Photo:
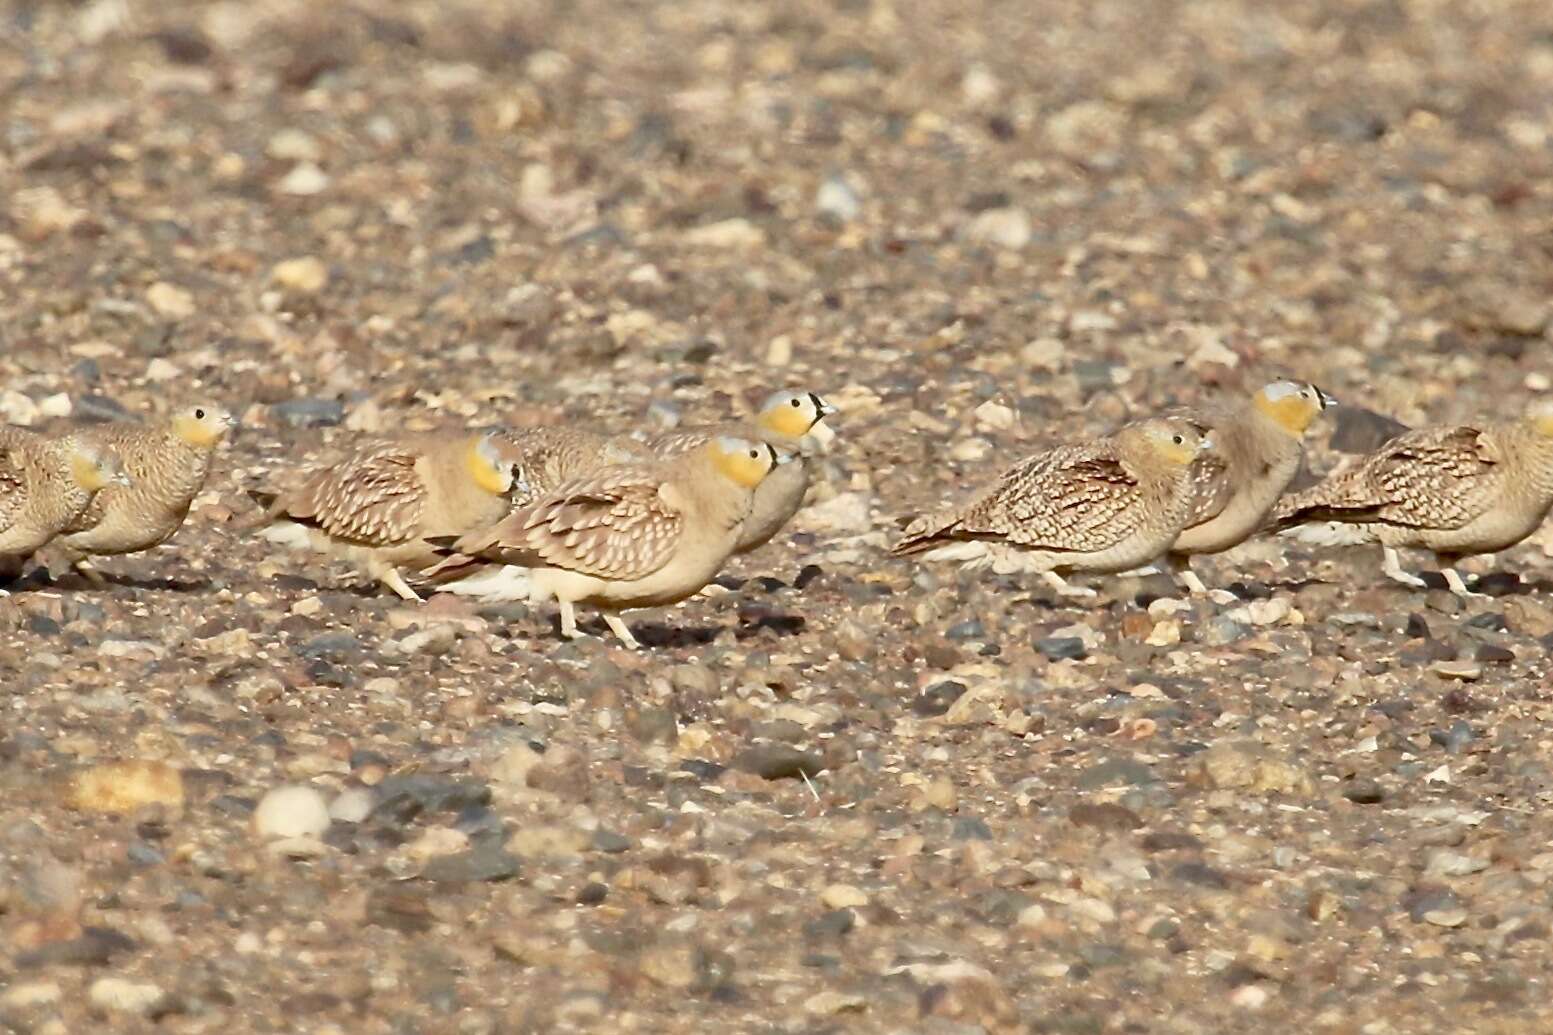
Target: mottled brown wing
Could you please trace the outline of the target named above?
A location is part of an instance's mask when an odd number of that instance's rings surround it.
[[[623,480],[617,474],[631,469],[604,469],[594,476],[574,481],[552,495],[508,519],[522,528],[521,545],[533,551],[545,564],[593,576],[625,581],[644,577],[663,567],[671,559],[683,527],[683,517],[660,498],[657,480]]]
[[[0,533],[10,529],[16,522],[25,509],[28,497],[28,486],[24,470],[9,455],[7,450],[0,448]]]
[[[1033,548],[1060,551],[1088,552],[1105,549],[1129,535],[1139,518],[1139,490],[1137,480],[1105,446],[1063,446],[1027,459],[1005,473],[996,486],[932,537],[942,539],[991,538]]]
[[[499,450],[516,464],[512,502],[514,511],[549,495],[568,482],[600,468],[651,458],[650,454],[642,444],[567,427],[547,427],[521,430],[498,429],[496,442]]]
[[[1219,454],[1205,454],[1195,459],[1191,467],[1189,488],[1191,501],[1186,527],[1191,527],[1217,517],[1224,509],[1234,494],[1226,462]]]
[[[720,435],[727,435],[748,437],[750,433],[748,426],[732,423],[692,426],[675,429],[647,439],[646,446],[654,455],[666,458],[691,452]]]
[[[1379,515],[1389,523],[1445,529],[1460,528],[1483,514],[1492,504],[1495,494],[1483,490],[1486,484],[1498,474],[1493,452],[1477,428],[1466,426],[1442,429],[1422,429],[1396,437],[1365,465],[1376,494],[1384,500]]]
[[[1444,529],[1461,528],[1491,507],[1495,493],[1485,490],[1498,471],[1493,451],[1477,427],[1424,428],[1397,435],[1364,461],[1303,492],[1278,509],[1275,520],[1282,526],[1314,521],[1381,522],[1405,526]]]
[[[347,458],[343,463],[314,474],[298,491],[281,496],[272,509],[273,515],[316,526],[336,539],[372,546],[385,546],[407,541],[416,534],[427,492],[415,469],[418,454],[398,447],[382,447]]]

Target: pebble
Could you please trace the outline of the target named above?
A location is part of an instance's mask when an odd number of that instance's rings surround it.
[[[185,799],[182,771],[164,762],[143,760],[125,760],[101,764],[78,773],[71,782],[68,800],[72,807],[86,812],[129,813],[146,806],[159,805],[176,811],[182,809]]]
[[[1268,793],[1308,795],[1314,792],[1314,781],[1306,769],[1278,755],[1261,743],[1254,741],[1236,741],[1217,744],[1194,758],[1189,769],[1189,776],[1208,786],[1219,789],[1243,789],[1258,793]]]
[[[970,243],[994,246],[1013,251],[1022,250],[1031,243],[1033,232],[1029,215],[1024,209],[1015,207],[989,209],[976,214],[965,227],[964,236]]]
[[[316,295],[328,285],[330,275],[328,267],[315,256],[305,256],[281,261],[272,268],[270,276],[271,282],[285,290],[300,295]]]
[[[855,886],[844,884],[831,884],[821,892],[820,901],[827,909],[836,910],[847,908],[862,908],[869,903],[868,895]]]
[[[278,421],[291,428],[307,428],[337,426],[344,420],[345,407],[342,401],[327,399],[294,399],[272,404],[269,408],[271,415]]]
[[[504,881],[518,876],[521,871],[521,861],[495,841],[489,841],[478,845],[469,851],[432,858],[419,873],[422,880],[447,883]]]
[[[305,161],[297,164],[277,183],[276,188],[279,193],[297,197],[308,197],[320,194],[330,186],[330,178],[318,165],[310,161]]]
[[[826,767],[822,756],[781,744],[760,744],[746,748],[735,755],[732,764],[734,768],[756,775],[766,780],[814,778],[821,774]]]
[[[271,789],[260,799],[252,818],[255,831],[262,838],[318,838],[328,831],[331,821],[329,806],[321,793],[312,787],[303,785],[290,785]]]
[[[1034,644],[1035,649],[1052,661],[1082,659],[1088,656],[1089,650],[1083,639],[1075,636],[1055,636],[1036,640]]]
[[[146,982],[137,982],[114,976],[104,976],[93,982],[88,992],[88,998],[94,1007],[109,1013],[121,1013],[145,1016],[154,1013],[163,1003],[167,995],[160,986]]]
[[[186,319],[195,313],[195,302],[192,294],[185,289],[166,282],[156,282],[147,290],[146,297],[148,303],[156,314],[170,321],[176,321]]]
[[[696,247],[732,250],[751,250],[763,247],[766,241],[765,231],[743,218],[734,218],[700,226],[685,231],[683,237],[686,244]]]
[[[834,219],[840,222],[849,222],[855,219],[861,214],[862,204],[860,197],[845,177],[833,174],[822,183],[816,194],[815,207],[820,214]]]

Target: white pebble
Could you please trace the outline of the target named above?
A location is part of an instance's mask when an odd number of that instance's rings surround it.
[[[309,786],[293,785],[276,788],[266,793],[257,806],[253,818],[255,831],[262,837],[277,838],[317,837],[326,832],[331,824],[329,808],[322,794]]]

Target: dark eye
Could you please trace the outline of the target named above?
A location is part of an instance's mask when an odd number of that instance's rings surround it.
[[[203,408],[197,408],[194,413],[197,420],[203,420],[206,415]]]
[[[1183,444],[1184,440],[1182,436],[1178,434],[1173,437],[1173,443],[1179,445]]]
[[[753,449],[749,451],[749,457],[753,459],[759,459],[759,454],[758,450]]]
[[[795,398],[790,401],[793,408],[800,408],[802,404],[800,399]]]

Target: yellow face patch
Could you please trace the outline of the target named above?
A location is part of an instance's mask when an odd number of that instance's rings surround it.
[[[1312,397],[1308,397],[1302,392],[1285,395],[1277,399],[1269,398],[1265,389],[1254,397],[1255,406],[1274,422],[1292,435],[1302,435],[1322,409],[1318,398],[1314,398],[1314,390],[1309,390]]]
[[[199,448],[209,447],[217,444],[225,437],[231,425],[230,417],[225,411],[217,407],[201,405],[189,407],[179,412],[173,419],[172,428],[175,435],[186,444]]]
[[[1166,463],[1176,466],[1183,466],[1191,463],[1197,454],[1197,446],[1195,440],[1178,443],[1174,441],[1174,437],[1166,435],[1156,441],[1156,448],[1160,456]]]
[[[503,495],[510,491],[512,484],[512,473],[510,465],[501,463],[487,453],[483,446],[485,440],[476,440],[470,447],[466,455],[466,466],[475,484],[485,491],[497,495]]]
[[[1533,424],[1539,433],[1546,437],[1553,438],[1553,411],[1547,411],[1533,417]]]
[[[725,477],[744,488],[753,489],[762,482],[772,467],[771,454],[768,447],[756,443],[740,441],[735,444],[722,439],[709,445],[716,469]]]
[[[120,480],[117,463],[96,456],[78,449],[71,457],[72,476],[80,488],[90,492],[97,492]]]
[[[784,402],[769,409],[761,414],[758,422],[762,428],[782,437],[796,440],[807,434],[815,422],[812,404],[794,407],[790,402]]]

